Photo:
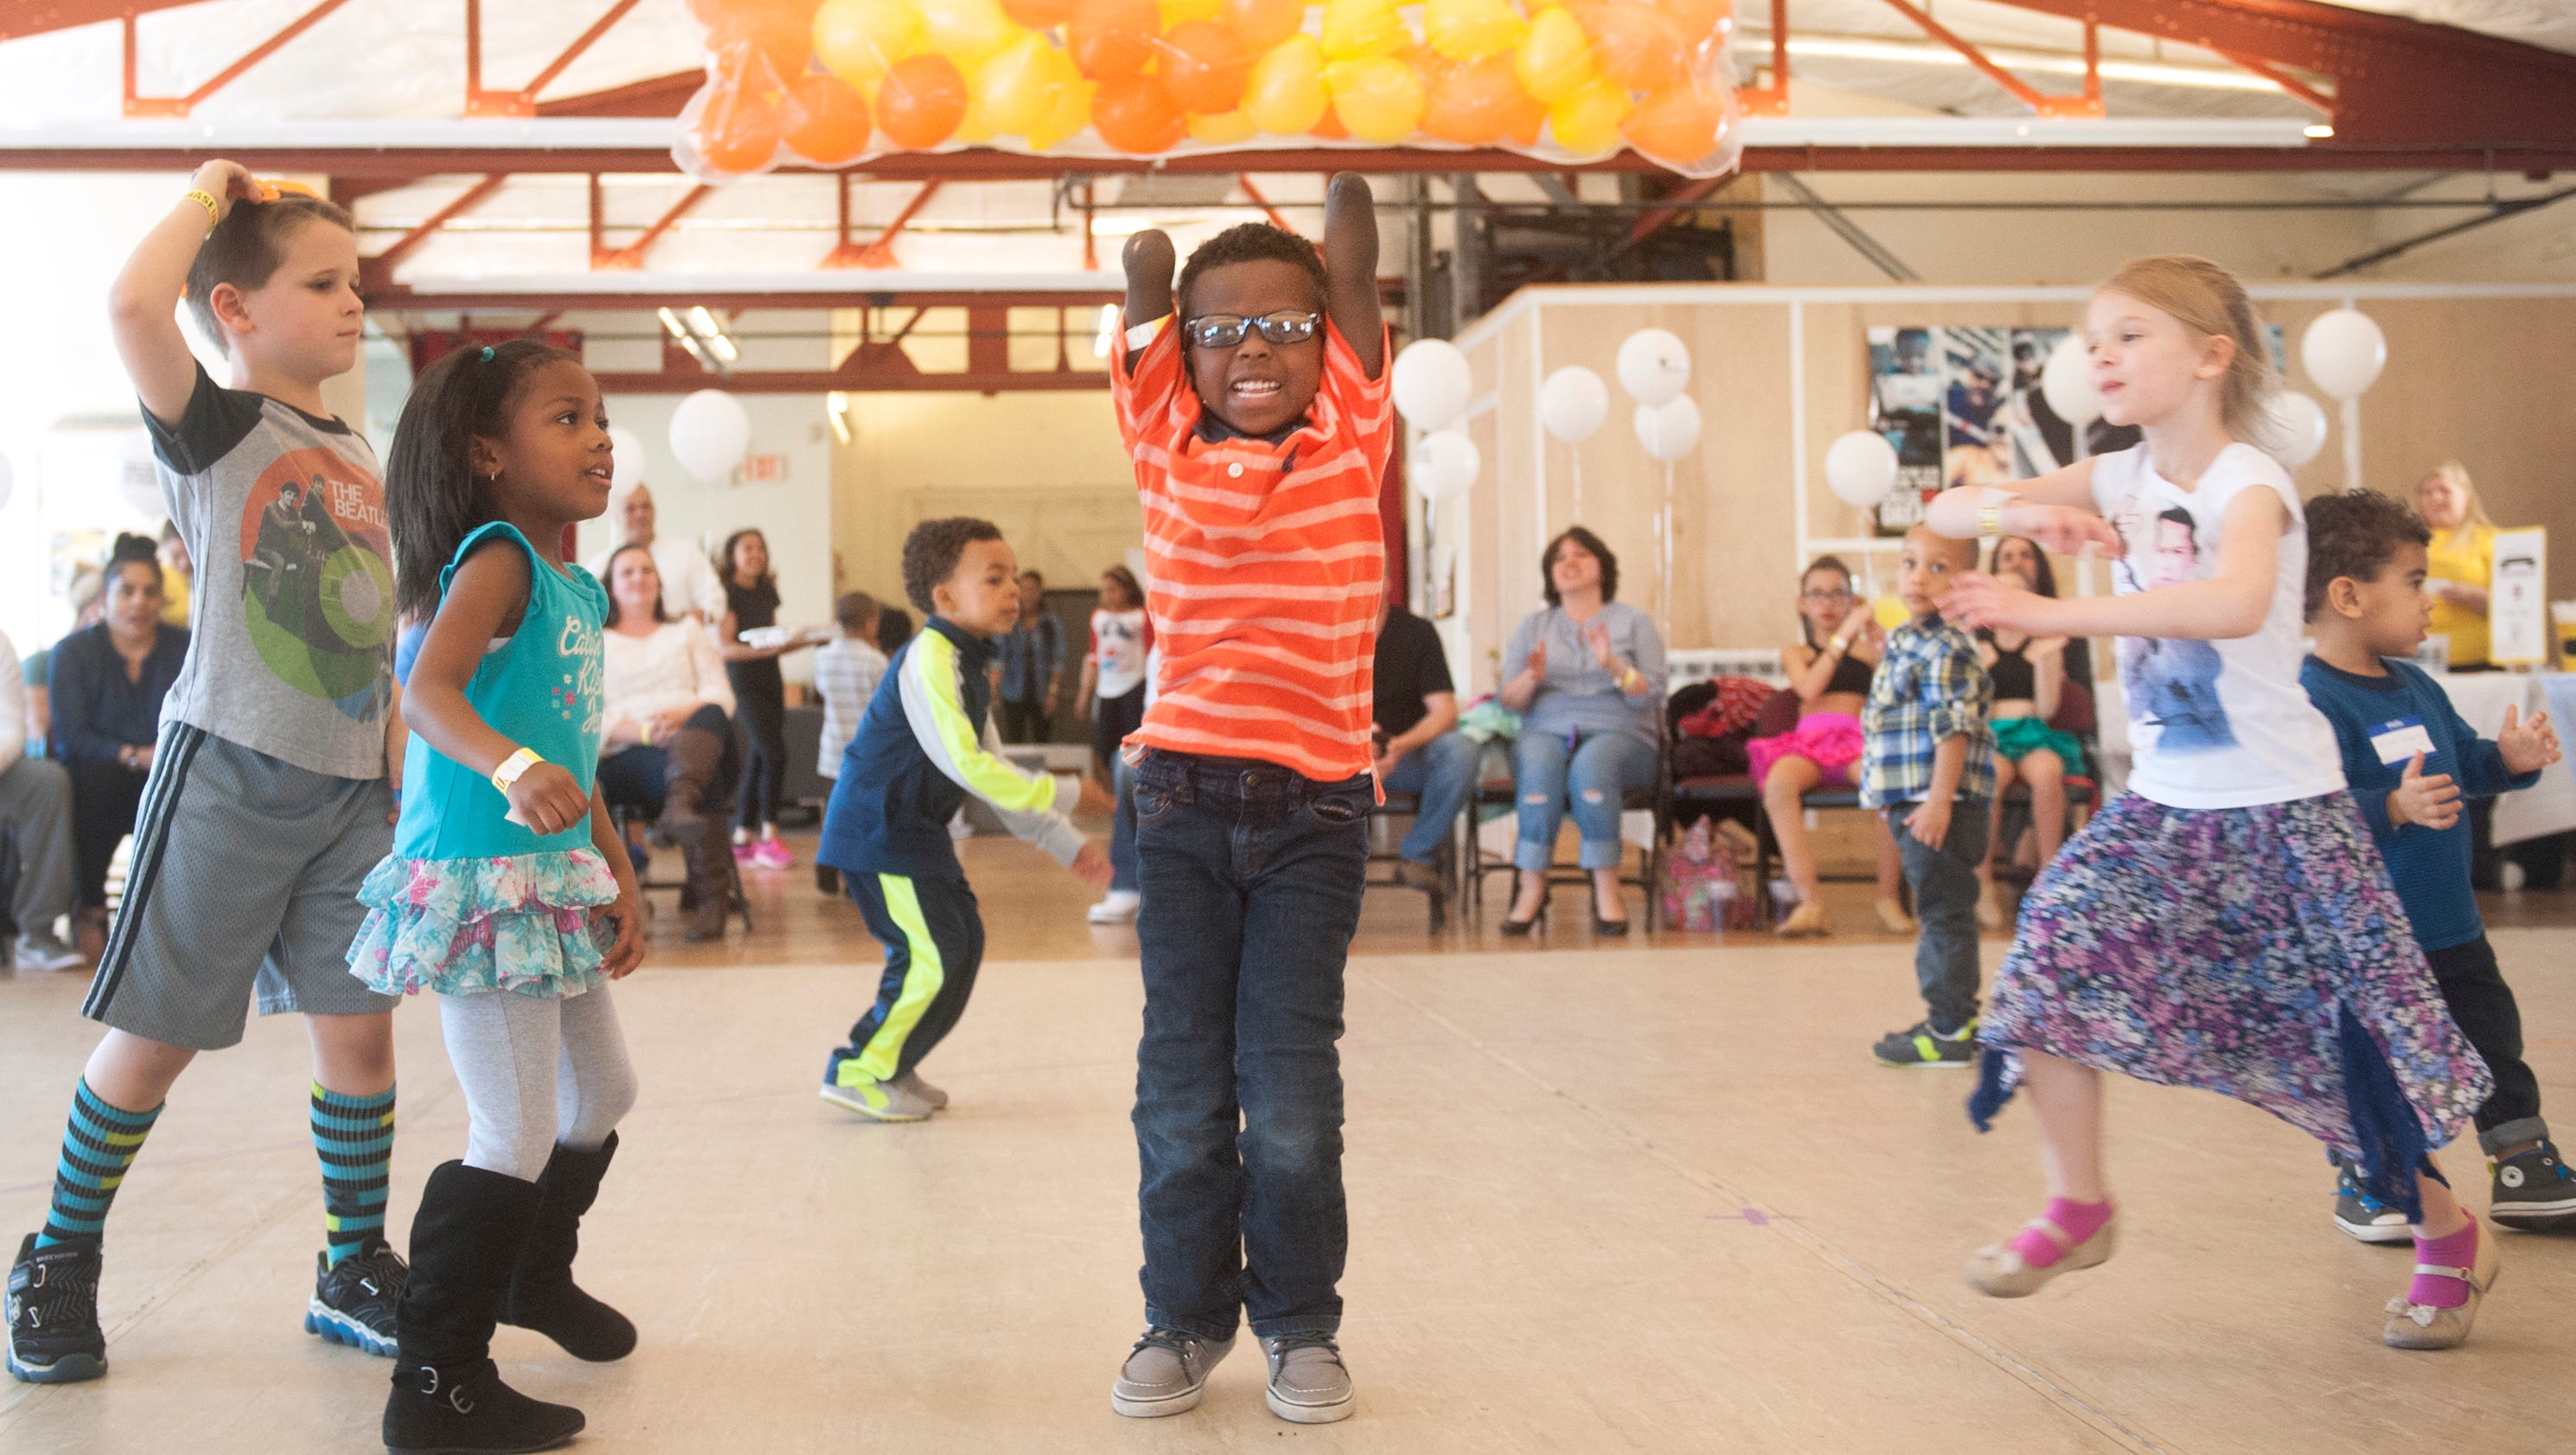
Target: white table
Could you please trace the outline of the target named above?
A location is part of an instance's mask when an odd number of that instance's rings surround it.
[[[2515,707],[2525,721],[2538,711],[2550,711],[2563,736],[2567,731],[2568,714],[2552,707],[2553,695],[2576,705],[2576,673],[2473,672],[2436,675],[2463,720],[2480,736],[2492,739],[2500,731],[2507,706]],[[2576,830],[2576,767],[2564,761],[2544,771],[2539,782],[2529,789],[2508,793],[2495,800],[2491,841],[2498,846]]]

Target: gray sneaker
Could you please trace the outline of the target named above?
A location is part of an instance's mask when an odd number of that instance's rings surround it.
[[[889,1122],[914,1122],[928,1120],[934,1109],[933,1105],[895,1081],[877,1081],[859,1074],[856,1061],[842,1062],[835,1077],[822,1085],[820,1094],[824,1100],[875,1120]]]
[[[944,1109],[949,1103],[949,1093],[922,1080],[915,1070],[906,1070],[890,1080],[887,1085],[900,1089],[918,1098],[935,1110]]]
[[[14,959],[15,967],[20,970],[52,972],[75,968],[85,963],[79,950],[61,941],[48,930],[23,933],[18,937]]]
[[[1331,1423],[1347,1418],[1354,1412],[1355,1391],[1333,1336],[1326,1334],[1290,1334],[1261,1340],[1270,1368],[1266,1399],[1271,1412],[1284,1420],[1306,1424]]]
[[[1233,1340],[1213,1341],[1178,1330],[1151,1326],[1128,1355],[1112,1390],[1112,1409],[1121,1416],[1147,1418],[1174,1415],[1195,1408],[1201,1400],[1207,1376],[1232,1348]]]

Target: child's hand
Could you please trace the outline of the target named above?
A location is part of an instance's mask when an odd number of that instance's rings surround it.
[[[2561,754],[2557,737],[2546,712],[2535,713],[2527,722],[2518,722],[2518,710],[2509,704],[2497,740],[2507,770],[2517,774],[2532,772],[2561,761]]]
[[[2457,823],[2460,813],[2460,792],[2452,777],[2443,774],[2423,775],[2424,754],[2420,751],[2412,755],[2402,774],[2399,787],[2388,794],[2386,808],[2392,829],[2414,824],[2436,831],[2447,829]]]
[[[386,722],[385,759],[390,805],[387,817],[389,824],[398,824],[408,737],[408,732],[398,712],[388,712]]]
[[[2057,606],[2056,600],[2006,585],[1984,572],[1967,572],[1958,577],[1938,606],[1944,618],[1961,627],[2000,627],[2039,635],[2049,627],[2049,615]]]
[[[1113,880],[1113,868],[1107,856],[1096,843],[1086,840],[1069,867],[1078,879],[1087,886],[1096,890],[1106,890]]]
[[[614,927],[615,939],[603,953],[602,971],[611,979],[622,979],[640,965],[646,949],[642,932],[643,908],[638,891],[630,885],[621,887],[618,899],[611,905],[593,912],[601,921]]]
[[[2122,542],[2110,522],[2090,510],[2020,501],[2002,512],[2005,531],[2032,539],[2047,550],[2060,555],[2080,556],[2090,547],[2100,547],[2104,555],[2116,557],[2123,551]]]
[[[590,800],[569,771],[555,763],[541,762],[529,766],[506,790],[511,812],[506,816],[544,837],[565,831],[581,822],[590,812]]]
[[[253,173],[239,163],[222,159],[215,159],[202,164],[191,177],[192,188],[203,191],[216,198],[219,212],[226,216],[237,201],[261,201],[265,195],[262,185]]]
[[[1926,847],[1938,851],[1944,844],[1952,815],[1952,801],[1926,798],[1904,822],[1909,834]]]
[[[1859,640],[1875,626],[1875,613],[1871,606],[1865,602],[1852,608],[1832,634],[1848,645]]]

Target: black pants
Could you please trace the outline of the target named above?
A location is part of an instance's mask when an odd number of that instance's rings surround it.
[[[2495,1091],[2474,1113],[2482,1148],[2491,1153],[2504,1146],[2547,1137],[2537,1077],[2523,1059],[2523,1035],[2517,1003],[2500,970],[2489,940],[2482,934],[2472,941],[2427,953],[2427,959],[2454,1022],[2487,1063],[2495,1081]]]
[[[1053,723],[1044,700],[1021,702],[997,698],[993,703],[999,732],[1006,743],[1021,744],[1049,742],[1053,735]]]
[[[105,906],[105,878],[118,842],[133,829],[148,775],[110,760],[78,760],[64,763],[72,781],[77,883],[80,906],[92,908]]]
[[[832,1053],[826,1077],[841,1085],[853,1084],[842,1072],[843,1063],[854,1063],[853,1074],[865,1080],[886,1081],[911,1070],[953,1030],[970,998],[984,948],[984,929],[975,895],[963,878],[925,878],[853,872],[844,875],[846,891],[885,950],[886,961],[875,1001],[853,1026],[847,1043]]]
[[[737,722],[741,730],[742,756],[735,821],[738,828],[751,831],[777,823],[785,762],[783,693],[778,688],[745,690],[737,683]]]

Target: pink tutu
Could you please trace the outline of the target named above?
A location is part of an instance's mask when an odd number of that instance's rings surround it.
[[[1750,740],[1745,744],[1751,771],[1757,789],[1764,784],[1773,765],[1782,757],[1803,757],[1814,763],[1820,771],[1819,787],[1855,787],[1853,770],[1863,753],[1863,732],[1858,717],[1838,712],[1813,712],[1802,718],[1789,732]]]

